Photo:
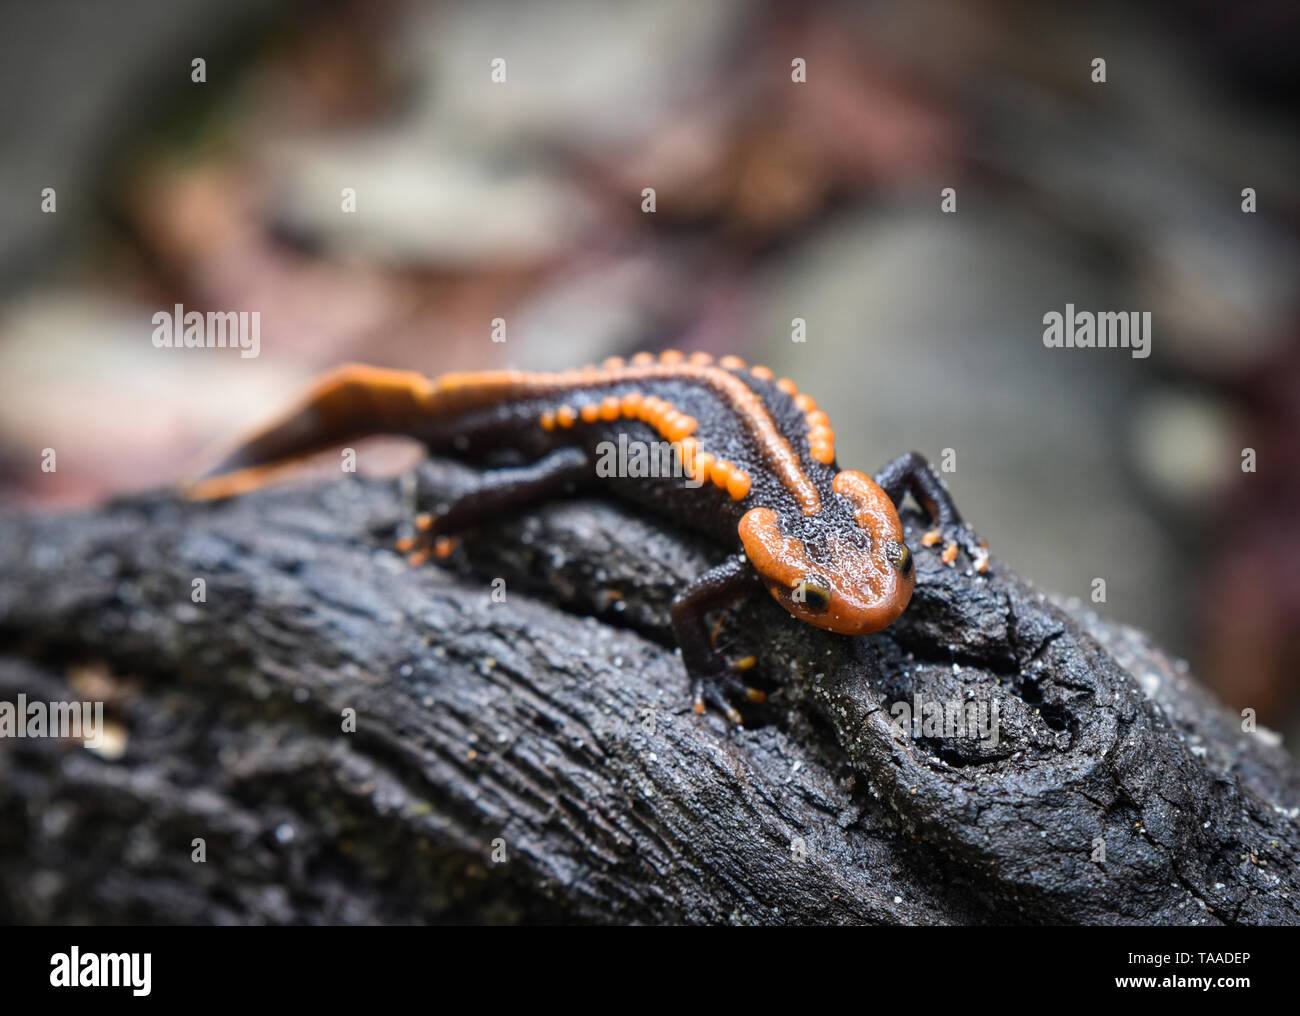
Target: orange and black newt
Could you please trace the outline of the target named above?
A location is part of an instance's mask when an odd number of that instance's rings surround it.
[[[962,547],[980,573],[988,567],[987,546],[964,524],[938,474],[917,452],[899,456],[874,477],[837,467],[828,415],[789,380],[739,358],[670,352],[607,360],[603,365],[550,374],[505,370],[445,374],[435,379],[411,372],[348,364],[325,375],[291,413],[242,444],[188,492],[199,499],[225,497],[262,486],[283,461],[377,433],[415,437],[430,448],[481,464],[506,448],[528,464],[486,470],[474,490],[415,519],[427,547],[445,546],[448,538],[489,515],[598,482],[738,551],[685,588],[672,605],[672,622],[693,687],[696,710],[712,704],[739,723],[731,698],[760,699],[711,646],[704,614],[733,603],[759,584],[789,613],[813,626],[849,636],[880,631],[898,618],[911,600],[915,569],[896,507],[910,491],[933,521],[923,545],[945,544],[943,560],[952,565]],[[595,457],[622,437],[624,442],[671,443],[678,475],[597,477]],[[429,550],[419,549],[412,560],[423,561]]]

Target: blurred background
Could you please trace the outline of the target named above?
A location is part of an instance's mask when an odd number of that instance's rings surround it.
[[[648,347],[731,352],[795,378],[832,415],[840,464],[870,472],[906,449],[956,461],[947,478],[964,513],[1002,559],[1047,591],[1091,602],[1096,578],[1106,582],[1099,613],[1146,628],[1234,706],[1256,708],[1261,722],[1300,735],[1300,336],[1296,100],[1300,5],[1279,1],[1090,4],[1086,13],[1006,0],[884,0],[875,3],[667,2],[284,2],[280,0],[47,0],[4,4],[0,50],[0,501],[10,510],[60,510],[171,482],[290,400],[315,372],[347,359],[428,371],[506,366],[554,370]],[[152,315],[181,303],[186,310],[260,312],[261,354],[154,348]],[[1152,353],[1043,347],[1043,315],[1070,303],[1082,310],[1152,312]],[[362,469],[401,470],[412,450],[385,446]],[[492,319],[505,318],[507,342],[491,341]],[[57,472],[40,469],[45,448],[57,451]],[[1257,472],[1242,472],[1244,448],[1256,450]],[[806,321],[806,342],[791,341],[793,318]],[[941,211],[942,189],[955,190],[955,213]],[[1258,211],[1243,212],[1243,189],[1254,188]]]

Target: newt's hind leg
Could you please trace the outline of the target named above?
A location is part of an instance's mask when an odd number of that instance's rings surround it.
[[[944,543],[943,562],[951,566],[956,562],[959,547],[969,555],[976,572],[981,573],[987,571],[989,564],[988,546],[961,517],[946,486],[933,466],[917,452],[908,452],[887,463],[875,476],[875,481],[888,495],[897,507],[909,492],[930,518],[933,526],[922,538],[922,545],[929,547]]]
[[[483,472],[475,484],[449,499],[435,503],[430,510],[415,517],[417,535],[413,538],[400,540],[397,549],[404,553],[411,552],[408,560],[417,565],[426,561],[430,553],[444,557],[451,547],[450,538],[480,523],[484,518],[564,493],[570,493],[589,482],[595,475],[587,454],[579,448],[568,447],[558,449],[525,466],[496,469]]]

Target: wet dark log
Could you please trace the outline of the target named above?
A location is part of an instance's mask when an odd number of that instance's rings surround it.
[[[411,570],[390,546],[407,509],[396,482],[352,479],[201,506],[160,496],[122,501],[89,514],[7,518],[0,553],[0,700],[103,700],[111,734],[97,753],[69,740],[0,738],[0,920],[28,922],[398,922],[453,921],[1010,923],[1014,922],[1297,923],[1300,773],[1267,732],[1250,733],[1143,635],[1051,601],[997,564],[986,578],[943,567],[930,551],[918,555],[918,593],[903,620],[885,634],[851,641],[798,624],[765,599],[728,616],[720,638],[738,655],[755,651],[773,698],[742,733],[692,713],[666,618],[672,593],[723,553],[619,504],[573,500],[483,527],[446,564]],[[997,704],[997,741],[895,724],[897,702]],[[425,467],[426,482],[452,488],[465,479],[462,468],[434,462]],[[205,580],[206,602],[192,602],[194,579]]]

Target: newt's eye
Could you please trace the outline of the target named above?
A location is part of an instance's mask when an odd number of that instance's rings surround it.
[[[895,566],[901,574],[905,576],[911,573],[913,566],[912,554],[905,544],[898,542],[892,542],[887,545],[885,550],[886,556]]]
[[[826,578],[818,575],[808,575],[803,577],[795,587],[792,593],[793,602],[799,603],[814,611],[824,611],[829,605],[831,593],[830,584]]]

